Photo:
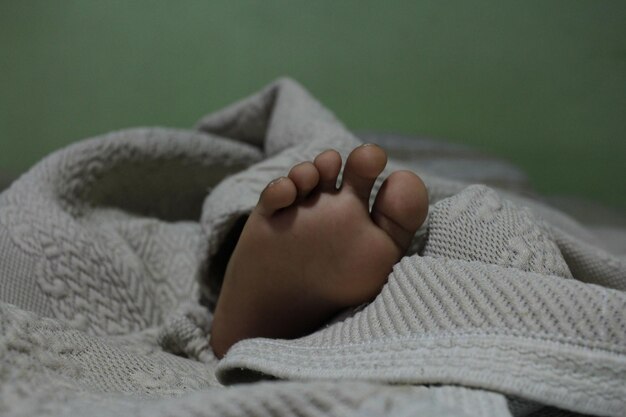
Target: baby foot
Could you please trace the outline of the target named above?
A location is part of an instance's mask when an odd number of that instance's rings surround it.
[[[428,204],[426,188],[419,177],[408,171],[395,171],[383,183],[370,214],[368,207],[369,196],[375,180],[386,166],[387,155],[379,146],[365,144],[353,150],[347,159],[341,187],[337,190],[336,185],[342,162],[339,154],[332,149],[318,155],[313,162],[304,162],[292,168],[288,175],[271,182],[261,194],[258,204],[249,216],[228,264],[214,316],[210,343],[216,355],[221,358],[235,342],[251,337],[294,338],[310,333],[342,309],[368,301],[379,293],[394,265],[405,253],[416,231],[426,217]]]

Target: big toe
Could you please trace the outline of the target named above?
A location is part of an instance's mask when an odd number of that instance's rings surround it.
[[[415,233],[426,218],[428,210],[428,196],[426,188],[422,180],[415,174],[409,171],[396,171],[385,180],[376,198],[371,214],[374,222],[386,232],[403,252],[407,250]]]
[[[352,151],[348,157],[344,171],[342,185],[342,189],[345,188],[355,193],[363,202],[367,204],[372,188],[377,177],[381,174],[385,167],[387,162],[387,156],[384,150],[377,145],[367,144],[358,147]]]

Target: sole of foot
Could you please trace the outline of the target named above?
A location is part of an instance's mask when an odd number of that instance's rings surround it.
[[[258,204],[250,214],[229,261],[214,315],[210,342],[216,356],[221,358],[235,342],[252,337],[296,338],[314,331],[342,309],[369,301],[379,293],[393,267],[405,253],[415,233],[426,218],[428,207],[428,198],[425,185],[419,177],[410,171],[395,171],[383,182],[370,212],[369,200],[374,182],[386,166],[387,156],[382,148],[370,144],[360,146],[351,152],[346,161],[341,186],[337,189],[337,182],[342,163],[339,153],[331,149],[320,154],[311,162],[303,162],[293,167],[287,176],[272,181],[261,194]]]

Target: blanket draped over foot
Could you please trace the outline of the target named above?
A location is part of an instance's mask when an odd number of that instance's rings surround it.
[[[121,131],[76,143],[45,158],[0,195],[0,415],[161,416],[265,415],[354,416],[448,416],[567,415],[574,412],[598,415],[622,415],[626,409],[626,257],[608,243],[567,216],[510,190],[502,180],[497,189],[465,182],[411,165],[426,182],[431,200],[429,219],[416,236],[412,250],[396,265],[378,298],[310,335],[296,340],[249,339],[236,344],[222,361],[216,361],[209,347],[211,308],[220,286],[220,251],[234,225],[254,207],[260,192],[271,179],[286,174],[290,167],[332,147],[345,155],[360,142],[332,115],[295,82],[283,78],[243,101],[201,119],[195,130],[144,128]],[[384,174],[408,166],[392,159]]]

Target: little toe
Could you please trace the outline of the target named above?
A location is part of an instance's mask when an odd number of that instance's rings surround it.
[[[426,188],[419,176],[409,171],[396,171],[386,179],[377,195],[371,214],[373,221],[389,235],[403,253],[407,250],[415,233],[426,218],[428,210],[428,196]]]
[[[318,155],[314,160],[313,164],[317,168],[319,175],[319,187],[320,191],[335,191],[336,189],[337,178],[341,169],[341,163],[342,163],[340,154],[334,150],[327,150]]]
[[[292,180],[297,189],[297,194],[299,198],[304,198],[318,185],[320,176],[318,171],[314,164],[310,162],[303,162],[296,165],[289,171],[288,178]]]
[[[354,149],[348,157],[344,170],[342,186],[352,191],[366,204],[368,203],[370,194],[375,181],[384,169],[387,162],[387,156],[384,150],[377,145],[369,144],[365,144]]]
[[[289,178],[285,177],[281,177],[270,182],[261,194],[259,201],[255,209],[256,212],[264,216],[270,216],[278,210],[290,206],[296,200],[297,194],[296,184]]]

